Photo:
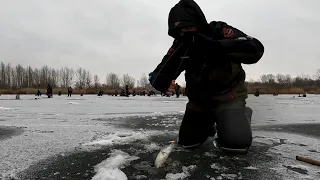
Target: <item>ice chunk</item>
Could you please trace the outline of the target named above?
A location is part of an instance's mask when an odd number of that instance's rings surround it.
[[[140,132],[132,133],[125,133],[121,132],[123,133],[118,133],[110,134],[105,137],[103,137],[99,140],[96,141],[83,144],[84,145],[105,145],[122,144],[126,144],[136,140],[139,140],[147,138],[146,134]]]
[[[123,173],[120,169],[125,167],[127,165],[132,161],[139,159],[139,157],[134,156],[130,156],[130,155],[122,151],[118,150],[114,150],[110,153],[110,157],[99,164],[95,166],[95,170],[96,174],[92,179],[93,180],[126,180],[128,179],[124,172]]]
[[[165,178],[167,179],[165,180],[181,180],[186,178],[190,176],[191,175],[190,172],[191,171],[195,169],[196,167],[196,165],[191,165],[187,167],[185,166],[183,166],[182,169],[183,172],[174,174],[172,173],[168,173]]]
[[[150,143],[152,144],[145,145],[145,147],[149,152],[153,152],[153,151],[161,149],[159,148],[161,147],[154,143]]]
[[[135,175],[135,179],[139,180],[142,179],[147,179],[147,176],[143,175],[137,175],[136,177]]]
[[[99,170],[97,174],[91,179],[93,180],[126,180],[128,179],[126,175],[119,169],[102,169],[100,170]]]
[[[212,169],[219,170],[227,170],[229,169],[219,164],[215,163],[214,162],[211,166]]]
[[[221,176],[227,179],[233,180],[233,179],[237,178],[237,175],[235,174],[221,174]]]

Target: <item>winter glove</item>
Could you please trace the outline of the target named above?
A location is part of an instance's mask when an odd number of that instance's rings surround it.
[[[192,56],[209,56],[212,54],[214,54],[216,56],[221,53],[222,53],[222,46],[220,42],[216,40],[215,40],[208,36],[200,33],[196,31],[181,31],[180,34],[179,40],[185,44],[186,44],[189,49],[189,55]]]
[[[170,86],[170,85],[172,81],[172,79],[165,75],[161,73],[158,73],[152,72],[150,73],[149,74],[149,81],[152,86],[153,87],[157,90],[161,92],[166,92]]]
[[[151,72],[147,75],[150,77],[148,79],[150,83],[151,85],[152,83],[153,72]]]

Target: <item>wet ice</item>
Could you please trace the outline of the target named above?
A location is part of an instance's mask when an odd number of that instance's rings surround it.
[[[319,170],[314,166],[294,160],[296,154],[317,159],[320,145],[319,138],[312,137],[302,134],[280,132],[281,128],[274,127],[277,132],[270,130],[264,132],[264,128],[271,125],[286,124],[320,123],[320,111],[319,113],[320,97],[309,95],[307,99],[297,98],[293,99],[288,95],[273,97],[274,96],[249,97],[248,104],[254,111],[252,123],[254,138],[251,153],[253,157],[249,155],[243,157],[233,158],[216,153],[209,143],[196,153],[177,149],[168,160],[167,166],[162,170],[156,170],[152,165],[155,155],[170,140],[176,137],[187,99],[183,97],[179,99],[163,97],[140,97],[120,98],[104,96],[100,98],[88,95],[69,98],[56,96],[52,99],[45,99],[33,100],[33,96],[21,95],[21,100],[8,100],[15,98],[2,94],[1,99],[0,117],[1,116],[0,126],[16,126],[24,129],[23,134],[11,137],[0,142],[0,177],[14,177],[17,173],[27,169],[38,162],[60,154],[64,154],[63,158],[68,158],[68,154],[80,151],[84,153],[98,149],[104,149],[107,156],[99,163],[89,165],[96,167],[91,177],[100,178],[112,177],[123,178],[147,179],[151,177],[160,179],[171,178],[192,178],[203,177],[198,171],[204,171],[210,179],[244,179],[250,175],[258,177],[265,177],[269,175],[275,178],[290,179],[293,175],[301,179],[315,179],[319,177]],[[138,174],[134,174],[136,164],[143,164],[149,171],[140,170]],[[51,175],[68,177],[64,172],[53,169]],[[198,166],[191,171],[185,172],[181,167],[188,167],[192,165]],[[114,150],[116,146],[121,146],[118,153],[109,154],[108,150]],[[43,171],[51,168],[49,167],[41,167]],[[74,172],[82,178],[82,173]],[[279,178],[276,174],[282,174]],[[111,164],[115,164],[111,169]],[[72,166],[76,166],[76,162]]]

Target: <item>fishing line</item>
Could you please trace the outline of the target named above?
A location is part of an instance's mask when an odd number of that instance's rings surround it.
[[[157,78],[160,73],[167,63],[171,58],[179,49],[183,44],[182,42],[177,49],[173,52],[165,62],[164,64],[157,74],[155,78],[151,84],[153,87],[153,85]]]
[[[189,49],[187,49],[183,57],[180,58],[182,59],[179,66],[180,67],[178,67],[176,72],[175,75],[175,77],[177,73],[178,73],[181,66],[185,58],[186,59],[190,57],[186,57],[186,53],[187,54]]]

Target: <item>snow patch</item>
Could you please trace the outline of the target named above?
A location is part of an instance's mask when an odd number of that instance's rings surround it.
[[[110,146],[114,144],[126,144],[136,140],[140,140],[148,138],[146,134],[137,132],[138,133],[118,133],[110,134],[105,137],[103,137],[99,140],[96,141],[83,144],[84,145],[97,145]]]
[[[258,170],[258,168],[251,166],[247,166],[249,167],[245,167],[244,169],[253,170]]]
[[[184,166],[182,167],[182,171],[183,172],[174,174],[172,173],[168,173],[165,178],[167,179],[165,180],[181,180],[186,178],[190,176],[191,175],[190,172],[191,171],[195,169],[196,167],[196,165],[189,165],[191,166],[186,166],[188,167]]]
[[[218,170],[224,170],[222,171],[227,170],[229,169],[217,163],[213,163],[210,167],[213,169]]]
[[[238,177],[236,174],[221,174],[221,176],[227,179],[233,180],[234,179]]]
[[[166,115],[162,112],[153,112],[153,115],[156,115],[161,116]]]
[[[213,153],[207,152],[205,152],[204,155],[210,157],[217,157],[217,155]]]
[[[152,152],[160,149],[161,147],[158,145],[154,143],[150,143],[152,144],[145,145],[145,148],[150,152]]]
[[[137,175],[136,177],[135,175],[135,179],[139,180],[142,179],[147,179],[147,176],[143,175]]]
[[[120,169],[125,167],[127,165],[132,161],[139,159],[139,157],[134,156],[130,156],[129,154],[124,152],[120,150],[113,150],[109,155],[111,156],[110,157],[94,167],[96,174],[92,179],[93,180],[126,180],[128,179],[125,173],[120,170]]]
[[[12,108],[0,107],[0,110],[5,111],[12,110]]]

